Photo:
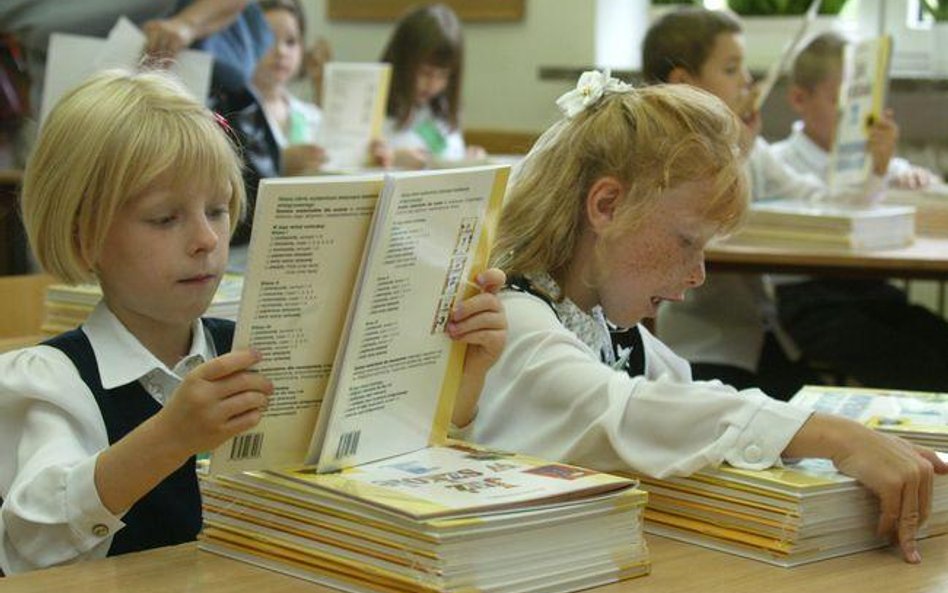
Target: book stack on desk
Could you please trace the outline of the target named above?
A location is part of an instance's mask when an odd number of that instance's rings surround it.
[[[260,424],[215,449],[202,482],[205,524],[201,548],[348,591],[572,591],[646,574],[650,566],[641,527],[645,497],[634,481],[579,468],[475,448],[446,440],[454,400],[462,384],[465,344],[451,340],[444,331],[457,302],[473,292],[470,283],[486,265],[489,254],[488,223],[497,217],[510,169],[496,166],[386,175],[262,180],[257,200],[242,301],[235,334],[235,347],[253,347],[263,356],[256,370],[273,381],[274,390]]]
[[[96,284],[69,285],[63,284],[53,284],[47,287],[44,303],[45,314],[41,329],[44,334],[52,336],[74,329],[83,323],[101,299],[102,295],[100,287]],[[204,316],[228,319],[236,319],[243,281],[242,276],[237,274],[225,274],[207,311]]]
[[[923,190],[911,190],[889,189],[886,195],[886,202],[895,205],[910,206],[916,208],[916,229],[919,235],[948,237],[948,185],[937,185]]]
[[[790,399],[790,404],[809,410],[848,417],[876,430],[901,437],[914,443],[941,451],[948,451],[948,393],[908,391],[885,389],[820,386],[806,386]]]
[[[746,225],[728,240],[740,244],[787,246],[855,250],[894,248],[910,245],[914,241],[915,231],[915,210],[912,206],[882,205],[864,208],[824,203],[810,203],[788,200],[771,200],[752,203]]]
[[[253,472],[203,479],[204,527],[200,544],[202,549],[347,591],[573,591],[643,575],[649,571],[648,553],[642,536],[642,513],[646,495],[631,480],[570,466],[456,444],[422,451],[329,474],[317,474],[314,468]]]
[[[727,466],[703,470],[689,477],[658,480],[642,478],[642,486],[648,492],[649,504],[646,513],[646,531],[782,566],[788,567],[888,545],[890,541],[875,534],[879,518],[879,506],[877,498],[853,479],[838,472],[828,460],[806,459],[786,467],[755,471],[738,469]],[[948,533],[948,477],[936,476],[930,516],[919,537]]]

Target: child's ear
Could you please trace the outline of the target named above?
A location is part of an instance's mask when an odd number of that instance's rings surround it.
[[[601,232],[612,223],[620,199],[624,192],[622,184],[616,179],[612,177],[602,177],[595,181],[587,193],[586,204],[587,217],[591,228],[597,234]]]
[[[688,70],[681,66],[677,66],[671,70],[668,75],[668,82],[674,84],[686,83],[687,84],[694,84],[694,78]]]
[[[787,96],[790,107],[799,114],[803,110],[805,102],[809,95],[808,91],[799,85],[793,84],[789,87]]]

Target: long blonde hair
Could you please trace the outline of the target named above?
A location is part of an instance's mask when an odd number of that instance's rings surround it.
[[[216,117],[167,74],[157,72],[137,73],[114,70],[97,74],[62,98],[44,123],[37,145],[27,164],[21,197],[22,213],[29,240],[38,261],[46,271],[71,284],[93,280],[92,267],[98,259],[115,214],[127,200],[143,192],[161,176],[168,175],[184,190],[200,183],[228,195],[232,230],[240,220],[245,200],[240,157]]]
[[[748,186],[742,164],[741,124],[725,104],[712,95],[687,85],[659,85],[607,95],[574,117],[561,119],[542,135],[525,158],[509,190],[498,226],[491,264],[504,269],[508,275],[548,273],[558,280],[569,266],[585,223],[585,199],[595,180],[613,176],[627,191],[616,208],[614,234],[633,231],[645,214],[659,202],[664,192],[686,182],[708,182],[711,190],[704,214],[718,225],[720,232],[730,232],[740,223],[747,208]],[[608,257],[600,248],[599,258]]]

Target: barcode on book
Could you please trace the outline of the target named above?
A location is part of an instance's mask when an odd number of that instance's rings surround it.
[[[335,458],[338,459],[356,454],[358,448],[361,431],[358,430],[345,433],[341,436],[338,442]]]
[[[238,460],[258,458],[261,455],[264,433],[250,433],[235,437],[232,443],[230,455],[230,460]]]

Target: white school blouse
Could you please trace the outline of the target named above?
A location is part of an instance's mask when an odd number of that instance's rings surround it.
[[[110,513],[101,503],[93,480],[97,455],[109,445],[105,424],[94,397],[67,356],[55,347],[40,345],[0,355],[0,495],[4,500],[0,513],[0,566],[7,575],[72,561],[106,557],[114,533],[124,526],[120,517]],[[188,371],[216,355],[214,343],[199,319],[194,322],[190,352],[171,370],[154,356],[121,324],[104,303],[100,303],[82,327],[96,356],[103,387],[109,389],[137,381],[163,406]]]
[[[452,128],[446,120],[436,117],[428,105],[423,106],[414,108],[410,117],[404,126],[397,128],[395,119],[390,117],[385,120],[383,133],[390,148],[394,150],[409,149],[416,149],[429,150],[428,146],[423,138],[415,130],[416,126],[431,121],[445,139],[446,144],[442,153],[432,155],[441,160],[452,161],[463,160],[466,155],[466,146],[460,128]]]
[[[479,413],[465,435],[479,443],[606,471],[634,470],[658,477],[689,474],[703,467],[725,461],[743,468],[766,468],[779,462],[780,454],[810,414],[770,398],[755,388],[739,392],[718,382],[692,382],[688,364],[640,326],[646,363],[644,376],[632,377],[600,361],[599,347],[589,345],[564,326],[547,303],[534,295],[506,290],[500,294],[508,320],[507,344],[500,358],[487,375],[479,405]]]

